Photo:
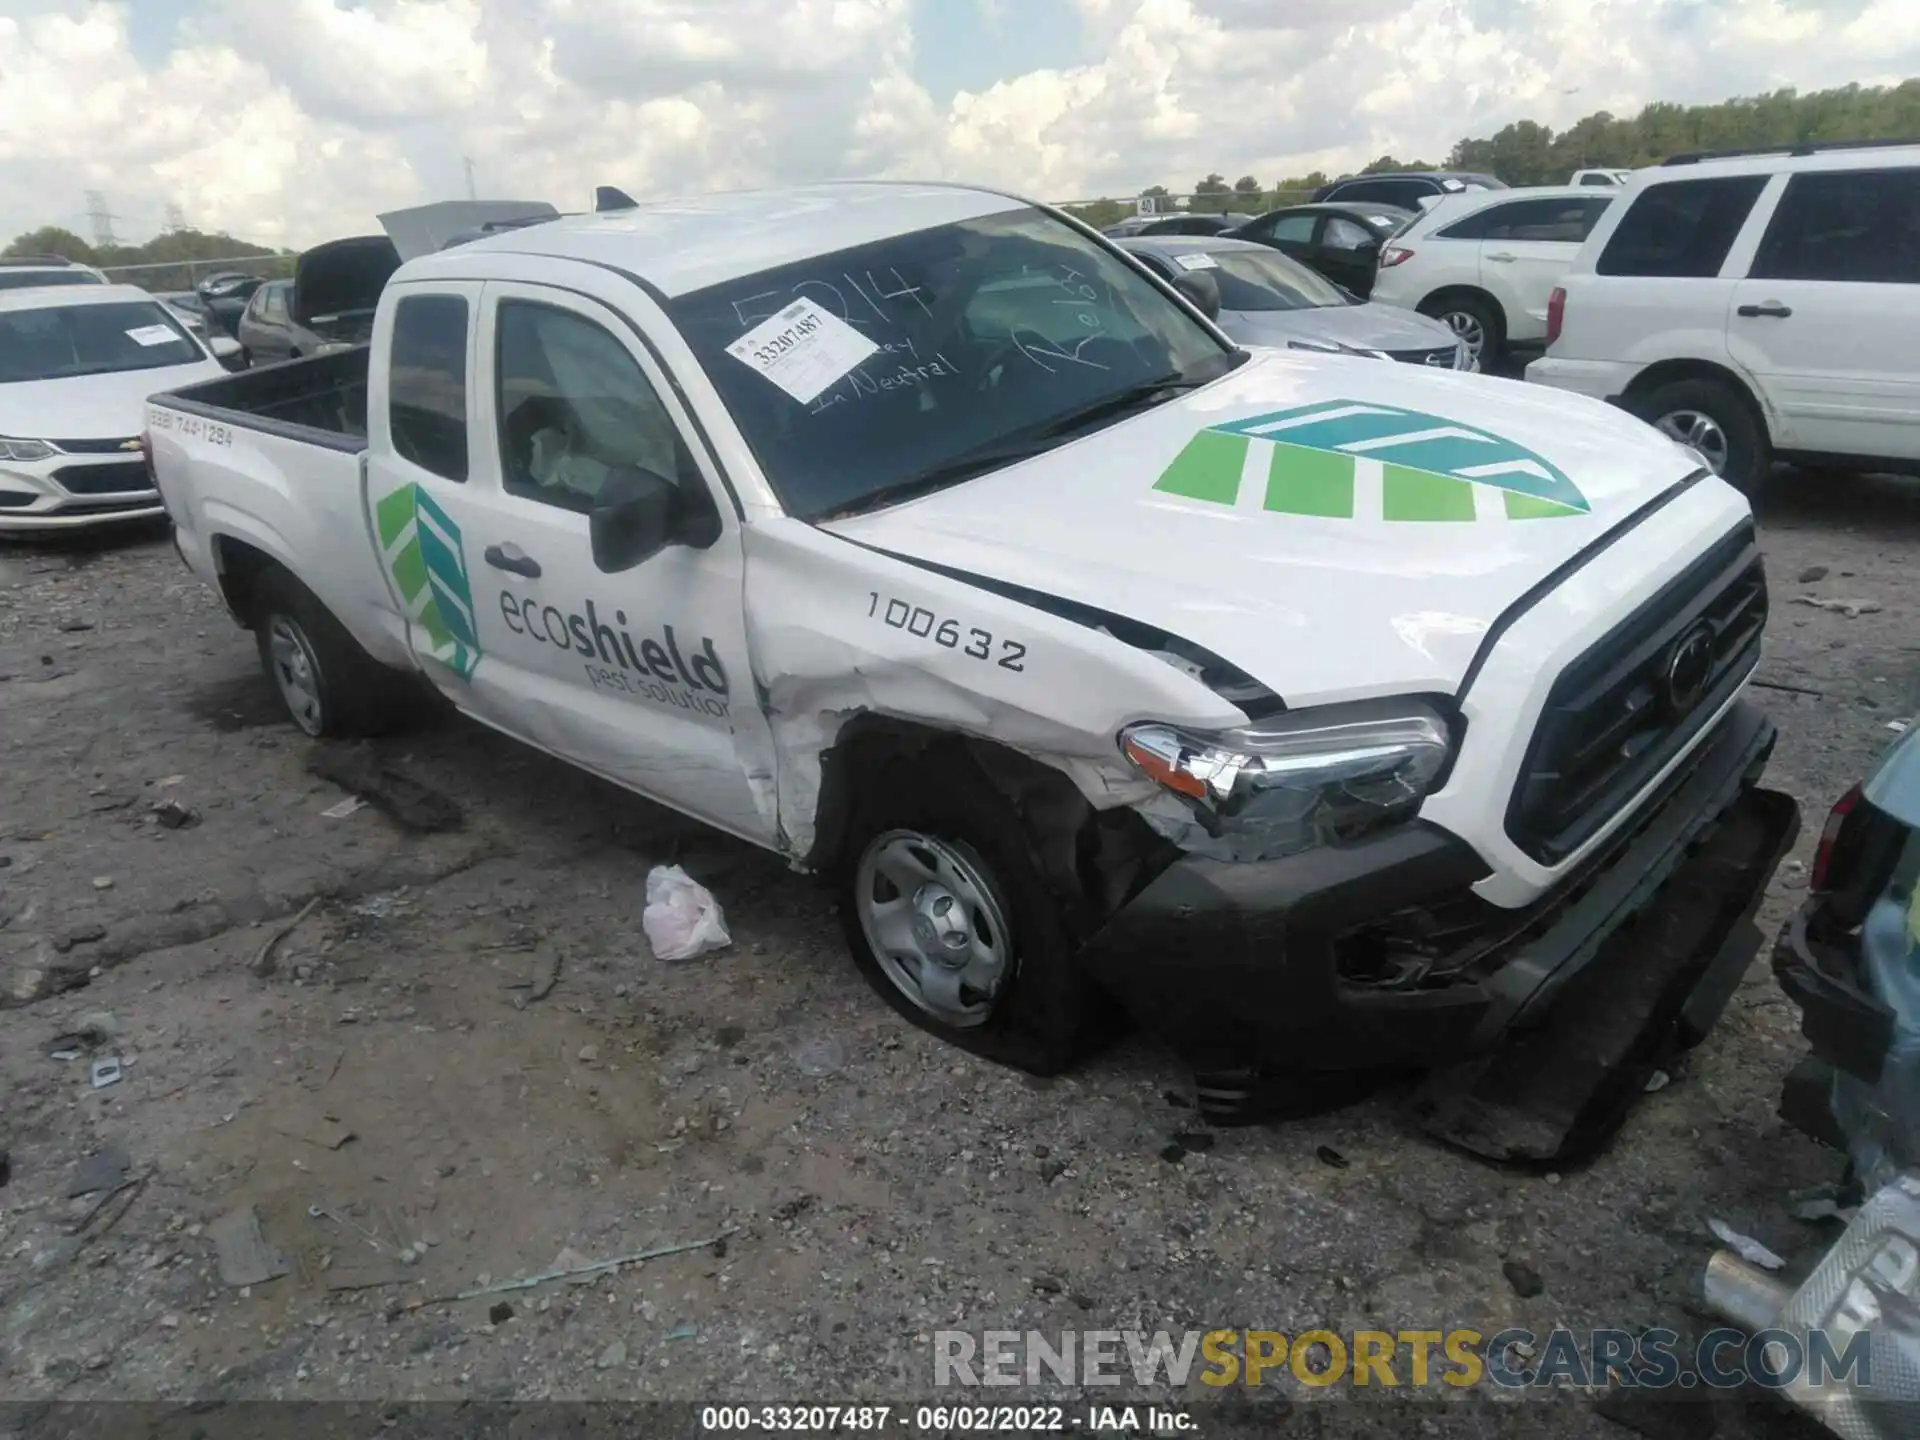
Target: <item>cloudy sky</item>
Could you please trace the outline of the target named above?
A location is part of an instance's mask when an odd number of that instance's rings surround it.
[[[371,228],[377,210],[465,194],[468,156],[480,195],[582,205],[596,182],[616,183],[641,196],[821,177],[922,176],[983,181],[1052,200],[1132,193],[1153,182],[1183,188],[1209,170],[1264,179],[1360,164],[1383,151],[1439,158],[1455,139],[1529,116],[1559,126],[1601,107],[1623,114],[1654,98],[1698,103],[1775,87],[1887,82],[1920,74],[1920,0],[0,0],[0,237],[50,222],[88,233],[85,190],[105,192],[122,238],[145,239],[177,204],[191,224],[295,246]]]

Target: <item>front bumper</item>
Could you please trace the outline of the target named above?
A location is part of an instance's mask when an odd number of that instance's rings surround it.
[[[164,507],[143,462],[131,453],[59,453],[44,460],[0,464],[0,534],[69,530],[165,515]]]
[[[1711,1026],[1760,944],[1753,916],[1774,867],[1798,831],[1798,808],[1790,798],[1755,787],[1775,739],[1772,725],[1742,702],[1602,852],[1540,901],[1522,911],[1500,911],[1470,894],[1488,867],[1470,847],[1445,831],[1418,823],[1364,842],[1251,865],[1187,858],[1176,862],[1115,916],[1082,953],[1093,974],[1197,1070],[1204,1108],[1218,1121],[1261,1119],[1309,1073],[1455,1068],[1431,1082],[1423,1104],[1430,1126],[1468,1148],[1512,1158],[1562,1155],[1536,1124],[1517,1139],[1488,1121],[1489,1098],[1541,1090],[1540,1069],[1580,1069],[1584,1096],[1551,1084],[1567,1141],[1590,1130],[1635,1070],[1640,1084],[1672,1045],[1694,1043]],[[1419,928],[1424,916],[1456,938],[1469,959],[1445,976],[1401,986],[1366,980],[1367,949]],[[1569,1034],[1568,1013],[1593,1033]]]

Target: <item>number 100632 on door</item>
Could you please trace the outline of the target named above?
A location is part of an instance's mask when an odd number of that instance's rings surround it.
[[[913,605],[902,599],[885,597],[878,592],[870,592],[868,614],[870,618],[944,648],[956,650],[972,659],[997,664],[1000,668],[1024,673],[1027,648],[1024,643],[994,636],[991,632],[951,617],[941,617],[926,607]]]

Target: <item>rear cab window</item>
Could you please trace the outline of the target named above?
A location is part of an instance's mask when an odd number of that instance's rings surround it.
[[[464,296],[446,294],[422,294],[401,298],[395,310],[389,360],[389,424],[392,447],[402,458],[442,478],[463,483],[469,474],[467,408],[469,308]]]
[[[1716,278],[1754,205],[1770,178],[1767,174],[1746,175],[1669,181],[1647,186],[1630,203],[1598,259],[1594,269],[1600,275],[1681,278]]]

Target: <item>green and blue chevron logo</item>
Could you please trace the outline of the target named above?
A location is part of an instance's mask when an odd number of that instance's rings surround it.
[[[432,655],[465,679],[471,677],[480,659],[469,580],[458,526],[419,485],[407,484],[389,494],[375,506],[375,519],[384,561],[407,607],[408,620],[426,634]]]
[[[1440,417],[1387,405],[1338,400],[1217,424],[1195,434],[1157,480],[1154,490],[1189,499],[1233,506],[1239,503],[1243,477],[1252,462],[1266,482],[1261,508],[1278,513],[1340,519],[1370,518],[1377,474],[1378,518],[1388,521],[1466,522],[1478,519],[1527,520],[1585,515],[1591,506],[1564,472],[1536,453],[1499,435]]]

